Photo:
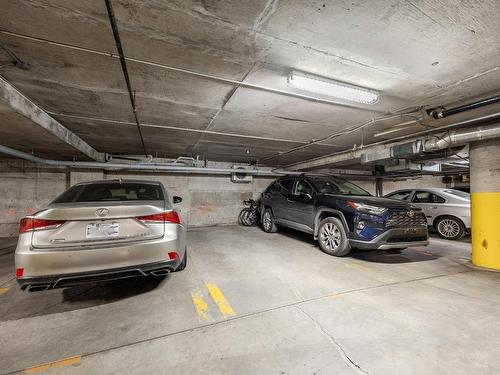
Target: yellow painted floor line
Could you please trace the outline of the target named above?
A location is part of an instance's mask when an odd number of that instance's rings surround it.
[[[211,297],[218,307],[223,316],[226,317],[234,316],[235,314],[234,310],[226,299],[224,295],[217,285],[212,283],[205,283]]]
[[[81,360],[81,355],[71,357],[51,362],[24,369],[24,374],[35,374],[44,372],[51,368],[60,368],[72,365],[76,365],[80,364]]]
[[[355,263],[345,263],[344,262],[345,266],[352,268],[356,268],[364,270],[373,270],[370,267]]]
[[[205,320],[209,320],[212,318],[211,317],[208,311],[208,305],[203,298],[200,292],[191,292],[191,295],[193,303],[198,314],[201,319]]]
[[[1,287],[0,290],[0,295],[7,293],[10,288]]]

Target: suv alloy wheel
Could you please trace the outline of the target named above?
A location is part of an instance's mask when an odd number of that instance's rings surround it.
[[[350,248],[345,230],[343,224],[339,219],[333,217],[329,217],[322,220],[319,225],[318,236],[319,245],[322,251],[330,255],[337,256],[345,256],[350,252]]]
[[[262,218],[262,226],[264,231],[268,233],[274,233],[277,231],[277,227],[274,221],[274,218],[272,212],[268,207],[264,211]]]

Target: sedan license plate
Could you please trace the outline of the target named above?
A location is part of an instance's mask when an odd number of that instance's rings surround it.
[[[86,238],[88,239],[111,238],[119,236],[119,223],[91,223],[86,225]]]

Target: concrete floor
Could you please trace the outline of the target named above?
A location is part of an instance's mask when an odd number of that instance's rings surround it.
[[[408,249],[402,252],[356,252],[345,258],[330,257],[319,250],[309,236],[292,231],[267,234],[257,228],[229,226],[190,230],[188,268],[163,280],[149,281],[138,279],[29,294],[20,292],[13,278],[13,248],[7,239],[0,248],[0,357],[0,373],[11,373],[52,361],[78,356],[69,360],[53,364],[51,368],[34,368],[31,372],[84,374],[149,373],[199,374],[474,374],[498,373],[500,340],[500,274],[473,270],[465,265],[470,255],[469,241],[453,242],[433,238],[427,248]]]

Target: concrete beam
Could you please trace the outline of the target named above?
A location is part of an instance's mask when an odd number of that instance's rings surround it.
[[[78,136],[62,125],[24,95],[0,75],[0,103],[4,104],[16,112],[31,120],[35,124],[41,127],[62,141],[78,150],[90,158],[97,161],[105,162],[105,154],[97,151]]]

